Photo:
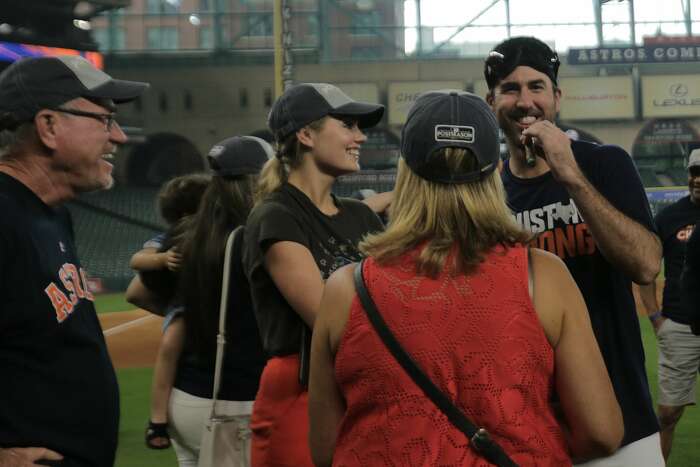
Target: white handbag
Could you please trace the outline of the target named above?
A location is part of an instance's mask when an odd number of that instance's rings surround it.
[[[250,416],[246,415],[226,416],[217,413],[217,406],[225,344],[225,328],[231,265],[231,260],[234,242],[239,241],[243,233],[243,226],[239,226],[229,234],[226,242],[222,281],[220,309],[219,332],[217,336],[217,348],[211,413],[203,430],[198,461],[198,467],[250,467],[250,446],[251,434],[249,426]]]

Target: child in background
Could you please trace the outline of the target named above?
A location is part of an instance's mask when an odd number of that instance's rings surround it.
[[[172,301],[177,283],[177,272],[180,266],[181,257],[175,246],[179,237],[183,234],[187,218],[197,212],[202,195],[212,179],[206,174],[190,174],[177,177],[164,184],[158,195],[158,204],[161,216],[169,226],[169,230],[149,240],[144,244],[143,249],[135,253],[130,260],[130,265],[138,274],[129,286],[126,297],[129,302],[157,314],[166,314],[162,336],[155,364],[152,384],[150,417],[145,436],[146,445],[153,449],[164,449],[171,446],[167,430],[167,408],[178,359],[184,338],[184,327],[182,320],[172,319],[183,309]],[[152,293],[147,297],[139,292],[142,285],[148,288]]]

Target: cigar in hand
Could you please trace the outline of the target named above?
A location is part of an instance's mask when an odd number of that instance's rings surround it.
[[[536,154],[534,144],[534,139],[528,137],[525,142],[526,164],[529,167],[534,167],[536,164]]]

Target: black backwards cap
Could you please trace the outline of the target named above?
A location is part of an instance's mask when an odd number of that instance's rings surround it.
[[[485,61],[484,74],[489,90],[493,89],[499,81],[506,77],[518,66],[528,66],[548,76],[556,86],[560,61],[557,54],[545,43],[534,37],[513,37],[498,44],[488,55]]]
[[[472,182],[483,179],[494,171],[498,164],[500,153],[498,124],[492,110],[484,100],[474,94],[457,90],[438,90],[421,94],[410,109],[401,134],[401,154],[409,168],[420,177],[433,182],[448,184],[458,184]],[[434,158],[435,153],[444,148],[462,148],[472,150],[478,162],[476,169],[468,172],[456,172],[445,164],[443,159]]]
[[[326,83],[302,83],[293,86],[286,90],[276,101],[271,108],[268,118],[268,126],[279,143],[291,134],[299,130],[310,123],[328,115],[335,117],[350,117],[357,119],[359,128],[367,128],[376,125],[382,118],[384,111],[384,106],[380,105],[354,101],[337,87]]]
[[[149,87],[149,83],[113,79],[107,74],[93,66],[89,61],[80,56],[67,56],[25,58],[12,63],[0,76],[0,128],[11,128],[20,123],[31,120],[39,110],[56,108],[62,104],[76,98],[110,99],[116,103],[123,103],[136,99]]]
[[[270,159],[274,157],[274,151],[270,144],[260,138],[252,136],[236,136],[224,140],[214,145],[210,150],[207,157],[210,167],[216,176],[233,176],[257,174],[260,172],[264,164]]]

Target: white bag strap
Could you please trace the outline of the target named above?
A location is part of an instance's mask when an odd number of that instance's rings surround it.
[[[228,305],[228,297],[233,247],[236,240],[243,232],[243,226],[239,226],[230,233],[227,239],[225,247],[222,281],[221,297],[219,313],[219,331],[217,337],[217,348],[215,364],[214,384],[213,388],[212,397],[213,401],[210,419],[217,417],[216,408],[220,387],[222,366],[226,341],[225,337],[226,331],[226,317]]]

